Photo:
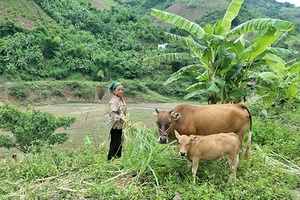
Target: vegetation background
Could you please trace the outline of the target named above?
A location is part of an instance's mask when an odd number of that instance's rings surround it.
[[[53,113],[58,116],[73,116],[77,119],[72,127],[65,131],[70,134],[70,139],[67,143],[27,154],[18,153],[18,162],[12,161],[11,156],[15,149],[8,150],[1,148],[0,175],[0,199],[171,199],[176,195],[184,199],[300,199],[300,177],[299,94],[291,101],[286,101],[282,83],[290,84],[291,80],[269,77],[261,77],[265,82],[256,82],[263,88],[258,95],[255,87],[246,97],[254,115],[254,128],[252,156],[250,161],[241,159],[235,183],[229,186],[226,182],[229,171],[224,159],[214,162],[202,162],[198,171],[197,185],[191,185],[192,179],[185,160],[178,157],[177,145],[159,145],[156,141],[155,117],[151,114],[155,108],[170,109],[180,102],[189,93],[186,89],[193,81],[176,81],[167,85],[163,84],[171,75],[190,63],[186,61],[180,61],[152,63],[144,62],[145,58],[168,52],[183,52],[182,48],[170,44],[164,49],[158,49],[158,44],[168,43],[165,31],[176,34],[187,35],[182,31],[151,17],[151,7],[171,12],[204,26],[208,23],[214,24],[217,19],[222,19],[230,1],[192,0],[188,1],[162,0],[153,1],[141,0],[122,1],[102,0],[64,0],[60,1],[24,0],[3,0],[0,5],[0,96],[2,102],[9,101],[23,110],[27,104],[35,105],[37,109]],[[121,81],[125,85],[127,103],[129,103],[131,124],[127,126],[125,133],[124,157],[111,163],[106,162],[107,146],[106,120],[108,95],[105,88],[114,80]],[[245,0],[238,16],[233,22],[233,27],[250,19],[268,17],[295,22],[295,31],[288,34],[284,41],[280,41],[275,45],[295,52],[282,57],[286,63],[299,60],[296,52],[300,50],[299,34],[300,14],[299,9],[288,3],[279,3],[274,0]],[[195,96],[189,100],[194,104],[203,103],[207,96]],[[269,94],[268,101],[260,101],[261,97]],[[299,75],[297,71],[292,78]],[[152,104],[157,101],[163,104]],[[52,107],[47,104],[57,104]],[[269,88],[276,93],[271,93]]]

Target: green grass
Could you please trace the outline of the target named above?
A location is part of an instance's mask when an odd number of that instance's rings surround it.
[[[254,123],[255,130],[253,136],[251,160],[241,159],[238,168],[236,181],[232,184],[227,183],[228,176],[230,171],[225,159],[214,161],[204,161],[200,163],[197,175],[197,184],[193,186],[191,172],[187,166],[186,160],[179,157],[177,145],[161,145],[156,142],[156,133],[145,125],[149,120],[149,113],[137,115],[137,111],[130,114],[130,118],[140,118],[140,122],[131,124],[124,132],[124,150],[122,158],[107,162],[108,143],[106,139],[97,145],[90,135],[81,141],[83,145],[71,148],[58,147],[53,150],[44,150],[41,154],[20,155],[18,162],[13,162],[8,159],[0,161],[0,191],[3,199],[60,199],[77,199],[81,198],[100,199],[170,199],[177,194],[184,199],[298,199],[300,192],[300,162],[299,141],[299,122],[293,120],[299,118],[299,114],[288,112],[282,114],[289,116],[288,121],[277,120],[266,118],[256,117]],[[94,126],[87,132],[100,131],[100,127]],[[285,141],[282,151],[275,145]]]
[[[10,0],[4,0],[2,4],[9,8],[8,12],[12,14],[15,14],[24,16],[26,18],[32,18],[36,17],[36,12],[39,11],[39,12],[42,11],[33,1],[23,0],[18,1]]]
[[[34,1],[28,0],[17,0],[19,1],[11,0],[5,0],[1,2],[0,10],[3,14],[4,15],[0,16],[0,20],[2,20],[6,18],[6,17],[10,20],[14,22],[18,25],[23,27],[27,29],[32,29],[38,21],[39,22],[41,23],[46,27],[58,28],[56,27],[59,25],[46,14],[44,12]]]
[[[12,102],[12,103],[25,105],[30,104],[35,105],[51,103],[55,103],[78,102],[82,101],[91,102],[95,101],[95,91],[97,87],[103,88],[103,91],[106,90],[106,83],[102,83],[89,81],[35,81],[31,82],[23,81],[17,82],[11,82],[3,83],[0,87],[1,95],[2,101],[7,100]]]

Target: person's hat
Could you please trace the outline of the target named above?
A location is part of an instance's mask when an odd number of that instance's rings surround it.
[[[112,93],[115,89],[117,86],[121,85],[121,83],[117,82],[113,82],[108,88],[108,93]]]

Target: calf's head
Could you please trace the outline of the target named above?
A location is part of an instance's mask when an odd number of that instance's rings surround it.
[[[157,139],[159,143],[167,143],[169,142],[168,137],[169,130],[173,121],[178,120],[181,116],[181,114],[179,113],[173,113],[173,110],[169,111],[165,110],[157,111],[159,110],[155,109],[156,113],[154,113],[156,117],[156,122],[158,129],[158,137]]]
[[[180,151],[180,153],[179,151],[180,156],[187,156],[187,153],[190,147],[191,143],[192,142],[196,141],[198,137],[194,136],[181,135],[175,130],[174,130],[176,138],[177,138]]]

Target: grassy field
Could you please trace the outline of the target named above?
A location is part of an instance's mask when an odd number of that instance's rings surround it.
[[[37,106],[36,109],[53,113],[57,116],[76,116],[76,123],[67,131],[71,136],[71,140],[51,150],[45,149],[42,153],[25,155],[18,153],[18,162],[11,161],[11,155],[15,150],[5,153],[0,162],[0,199],[171,199],[176,195],[184,199],[300,199],[300,160],[299,113],[294,110],[282,112],[277,115],[270,115],[268,119],[260,115],[256,108],[252,105],[254,116],[254,129],[251,160],[241,159],[238,168],[236,181],[232,184],[227,183],[229,168],[225,160],[200,162],[200,166],[197,175],[197,185],[192,185],[192,175],[186,164],[186,160],[178,156],[178,145],[161,145],[157,143],[155,118],[153,114],[155,108],[168,110],[178,103],[128,103],[129,115],[131,126],[127,126],[124,133],[124,149],[122,158],[110,162],[106,161],[108,147],[107,136],[107,102],[97,104],[65,104],[42,106]]]

